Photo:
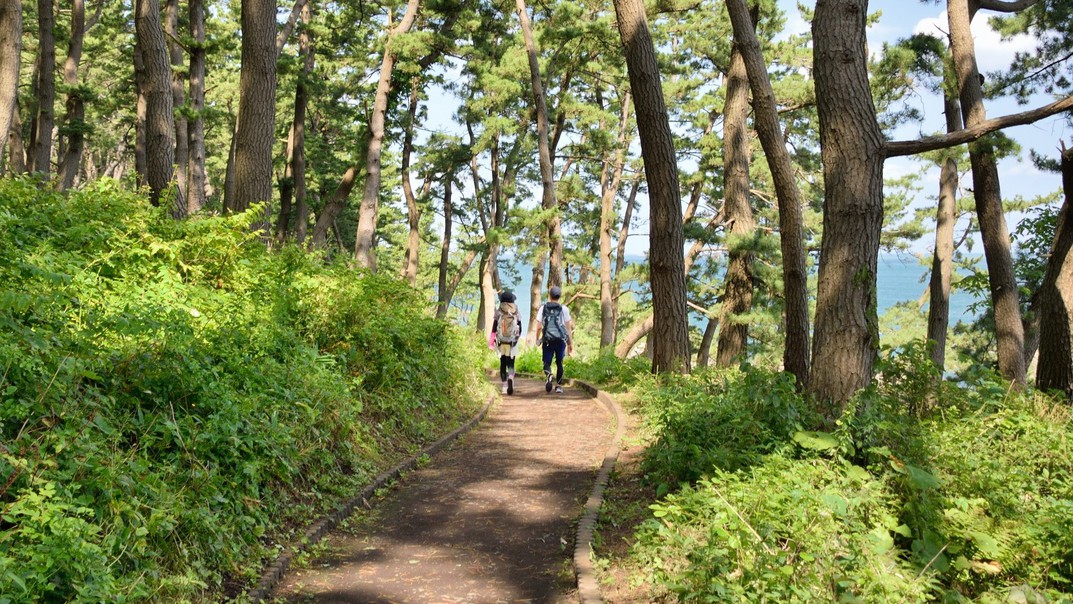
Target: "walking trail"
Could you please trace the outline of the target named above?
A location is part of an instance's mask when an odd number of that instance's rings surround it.
[[[397,488],[378,504],[368,521],[331,532],[323,542],[326,552],[303,569],[291,570],[274,594],[277,601],[296,602],[425,604],[432,603],[528,603],[557,604],[578,601],[571,562],[577,521],[612,437],[613,419],[605,408],[578,388],[567,388],[565,394],[546,394],[542,381],[518,379],[514,396],[503,395],[484,421],[448,449],[432,458],[430,463],[403,478]]]

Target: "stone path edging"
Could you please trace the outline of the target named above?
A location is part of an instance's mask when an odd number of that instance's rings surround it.
[[[474,427],[484,419],[497,397],[492,394],[478,413],[464,424],[438,441],[424,448],[416,454],[378,476],[355,496],[345,501],[332,512],[314,523],[305,530],[299,542],[288,548],[281,554],[264,570],[256,587],[247,594],[249,601],[255,604],[270,598],[278,583],[286,573],[295,555],[303,551],[320,540],[326,533],[333,529],[343,520],[352,514],[359,505],[368,505],[368,500],[374,496],[377,491],[406,472],[415,468],[423,457],[437,453]]]
[[[593,565],[591,544],[595,527],[603,501],[603,495],[621,450],[621,442],[625,434],[625,424],[623,411],[616,401],[608,394],[589,384],[578,380],[571,380],[572,385],[576,385],[598,400],[613,415],[616,425],[615,433],[605,455],[604,460],[584,509],[584,514],[579,522],[576,535],[573,562],[578,588],[579,601],[583,604],[602,604],[603,600]]]

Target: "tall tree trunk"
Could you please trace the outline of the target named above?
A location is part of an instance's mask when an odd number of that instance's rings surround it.
[[[727,79],[723,137],[725,215],[730,226],[728,239],[729,255],[726,273],[716,359],[717,367],[730,367],[744,358],[748,337],[748,320],[741,317],[751,310],[753,297],[753,249],[756,224],[749,198],[751,145],[747,124],[749,109],[749,86],[746,66],[739,45],[735,44],[731,56],[731,64]]]
[[[137,92],[136,102],[135,147],[134,151],[136,180],[139,187],[146,186],[147,162],[146,138],[147,122],[147,99],[146,95],[147,83],[146,67],[141,43],[136,40],[133,54],[134,76]]]
[[[394,38],[409,31],[416,17],[420,0],[409,0],[404,16],[398,26],[389,30],[380,72],[380,76],[370,119],[370,133],[366,158],[366,177],[363,197],[360,208],[355,247],[355,258],[359,265],[375,273],[376,267],[376,259],[374,246],[381,180],[381,160],[386,117],[391,86],[391,78],[395,63],[396,57],[392,44]],[[392,28],[389,20],[388,27]]]
[[[866,0],[818,0],[813,21],[814,66],[825,189],[823,228],[819,272],[813,362],[809,387],[829,422],[837,418],[852,395],[871,383],[879,341],[876,301],[876,274],[883,212],[882,193],[883,141],[872,101],[864,50],[866,46],[865,27],[868,4]]]
[[[271,202],[273,191],[272,164],[272,152],[274,140],[276,77],[276,5],[274,0],[243,0],[241,14],[242,29],[241,52],[242,61],[239,84],[239,104],[234,144],[234,194],[230,211],[245,212],[253,204]],[[267,231],[268,219],[266,214],[264,218],[253,228]]]
[[[631,103],[630,95],[628,90],[621,95],[621,112],[618,127],[618,138],[611,170],[611,179],[602,192],[601,207],[601,222],[599,234],[599,254],[601,326],[600,346],[601,350],[614,345],[615,334],[614,292],[612,285],[612,230],[615,222],[614,203],[620,188],[629,138],[627,134]]]
[[[165,11],[165,30],[172,73],[172,88],[175,134],[175,176],[179,198],[185,213],[189,209],[186,200],[189,193],[189,129],[188,120],[184,111],[186,82],[184,80],[183,59],[183,50],[179,36],[179,0],[166,0]]]
[[[940,176],[940,191],[936,219],[935,243],[929,289],[928,339],[932,361],[941,369],[945,367],[945,354],[949,317],[950,296],[953,268],[954,236],[957,209],[958,169],[956,160],[949,156],[943,160]],[[961,128],[961,113],[956,99],[948,94],[945,100],[947,131],[953,132]]]
[[[8,152],[8,171],[15,174],[21,174],[26,173],[28,169],[26,163],[26,152],[21,134],[22,130],[22,124],[19,111],[17,95],[14,101],[14,108],[11,117],[11,123],[6,141]],[[13,86],[10,92],[15,93],[17,90],[17,86]]]
[[[714,317],[709,317],[698,349],[696,367],[707,367],[709,364],[711,346],[713,342],[715,334],[718,330],[719,323],[719,319]]]
[[[561,218],[559,214],[555,191],[553,160],[549,135],[549,116],[539,67],[538,56],[530,21],[524,0],[516,0],[523,37],[527,52],[531,83],[537,119],[539,164],[542,184],[542,209],[550,214],[547,220],[548,256],[548,286],[562,286],[563,243],[561,229]]]
[[[987,266],[995,321],[999,370],[1003,376],[1016,384],[1025,384],[1024,336],[1016,278],[1013,268],[1010,238],[1002,206],[999,177],[992,145],[986,138],[969,145],[969,149],[976,208]],[[950,32],[950,44],[960,92],[960,100],[965,126],[971,128],[986,120],[981,81],[977,66],[971,28],[975,7],[970,8],[970,0],[948,0],[948,13]]]
[[[650,212],[649,262],[654,314],[652,345],[654,372],[688,372],[691,366],[683,251],[684,242],[681,205],[674,143],[664,99],[656,54],[647,22],[643,0],[614,0],[619,32],[623,44],[635,108],[649,192]]]
[[[1073,209],[1073,149],[1063,149],[1061,160],[1064,202],[1059,215],[1056,234],[1045,276],[1040,292],[1040,338],[1036,385],[1040,390],[1059,390],[1073,401]]]
[[[189,165],[187,204],[188,213],[192,214],[199,211],[206,204],[206,151],[204,118],[206,62],[207,56],[205,45],[206,36],[204,0],[188,0],[188,10],[192,42],[190,46],[189,71],[189,97],[190,118],[188,119]]]
[[[31,170],[46,175],[51,174],[52,134],[54,128],[55,80],[55,19],[52,0],[38,0],[38,51],[35,85],[36,115],[31,131],[30,144],[32,156],[31,162]]]
[[[615,256],[615,266],[613,276],[614,289],[612,299],[613,323],[614,329],[613,342],[618,342],[619,302],[622,285],[621,273],[625,265],[625,250],[637,197],[644,174],[639,172],[634,176],[629,194],[625,203]]]
[[[311,9],[308,2],[300,0],[291,13],[299,12],[303,24],[299,36],[299,55],[303,61],[303,68],[297,79],[295,90],[293,119],[289,133],[286,155],[287,159],[284,177],[280,185],[280,211],[277,223],[277,243],[283,244],[292,229],[295,233],[295,239],[299,244],[303,243],[307,234],[309,210],[308,210],[305,161],[305,126],[308,103],[307,83],[312,76],[315,60],[312,47],[311,16]],[[277,40],[277,50],[282,50],[285,32],[281,32]],[[290,227],[292,196],[294,201],[294,229]]]
[[[357,166],[351,166],[345,173],[332,197],[319,214],[315,223],[311,243],[311,249],[322,249],[326,245],[328,232],[341,212],[354,186],[358,170]]]
[[[20,67],[22,26],[22,13],[21,0],[0,0],[0,144],[7,145],[15,116],[17,101],[18,80]],[[14,162],[9,159],[9,170],[14,167]]]
[[[745,61],[752,91],[755,126],[772,174],[778,201],[785,307],[785,324],[784,369],[794,375],[799,389],[806,388],[810,378],[809,315],[806,261],[801,204],[791,162],[779,124],[774,94],[745,0],[728,0],[728,10],[734,29],[735,41]]]
[[[413,150],[413,134],[416,122],[419,97],[418,78],[413,78],[408,110],[408,121],[403,142],[401,174],[403,191],[407,206],[408,237],[403,266],[401,273],[402,278],[412,286],[416,286],[419,266],[420,236],[420,224],[421,212],[414,194],[410,176],[410,163]]]
[[[78,66],[81,60],[85,33],[85,6],[83,0],[72,0],[71,11],[71,29],[67,55],[64,66],[64,84],[68,90],[66,103],[65,130],[68,132],[59,163],[60,188],[67,189],[73,187],[78,173],[84,147],[85,105],[78,84]]]
[[[440,256],[437,294],[438,292],[437,317],[443,320],[446,316],[450,300],[447,291],[447,276],[452,238],[454,210],[452,196],[452,175],[448,173],[444,179],[444,187],[445,187],[443,204],[444,216],[444,230]]]
[[[135,25],[142,62],[144,66],[144,95],[146,103],[145,139],[146,167],[144,178],[150,189],[150,202],[154,205],[159,205],[163,193],[171,183],[174,160],[174,134],[172,78],[162,23],[159,0],[136,0]],[[172,209],[173,216],[180,217],[185,214],[185,204],[176,204]]]

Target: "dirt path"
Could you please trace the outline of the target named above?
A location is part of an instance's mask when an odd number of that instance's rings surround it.
[[[611,437],[612,417],[602,406],[579,389],[567,388],[564,394],[545,394],[542,381],[519,380],[514,396],[503,396],[483,423],[427,465],[406,477],[395,491],[378,504],[371,520],[347,531],[337,530],[324,539],[328,552],[305,569],[291,571],[275,593],[276,601],[351,603],[562,603],[576,601],[571,560],[576,523]]]

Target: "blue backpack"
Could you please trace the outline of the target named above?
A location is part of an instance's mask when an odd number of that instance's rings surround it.
[[[550,342],[559,340],[563,341],[567,341],[567,332],[565,324],[563,320],[563,308],[561,304],[553,302],[549,302],[544,306],[542,330],[543,328],[543,341]]]

